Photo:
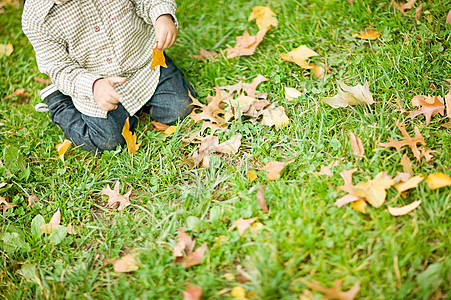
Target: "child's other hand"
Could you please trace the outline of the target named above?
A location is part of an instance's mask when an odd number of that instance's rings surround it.
[[[174,23],[171,15],[162,15],[157,18],[155,25],[155,31],[156,39],[158,43],[157,46],[157,50],[162,51],[167,49],[171,47],[174,43],[177,37],[178,31]]]
[[[95,81],[93,85],[93,93],[94,99],[99,108],[105,111],[109,111],[113,110],[117,108],[117,103],[122,102],[122,96],[114,89],[114,85],[118,83],[123,83],[126,81],[126,77],[121,77],[115,76],[116,77],[111,77],[100,79]]]

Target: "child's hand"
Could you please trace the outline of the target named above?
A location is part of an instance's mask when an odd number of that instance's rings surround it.
[[[157,46],[157,50],[162,51],[167,49],[171,47],[174,43],[177,37],[178,31],[172,19],[171,15],[162,15],[156,19],[155,28],[156,39],[158,43]]]
[[[93,85],[93,93],[94,99],[99,108],[105,111],[109,111],[113,110],[117,108],[117,103],[122,102],[122,96],[114,89],[114,85],[118,83],[124,83],[127,79],[124,77],[119,77],[111,77],[100,79],[95,81]]]

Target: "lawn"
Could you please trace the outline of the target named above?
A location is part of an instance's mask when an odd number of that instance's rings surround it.
[[[451,24],[444,24],[451,5],[449,0],[419,1],[404,15],[388,1],[303,0],[257,1],[177,0],[180,32],[176,44],[167,51],[195,88],[200,102],[205,103],[208,95],[215,95],[214,87],[252,81],[259,73],[269,79],[258,86],[258,91],[268,93],[268,100],[284,108],[290,120],[286,127],[278,129],[240,118],[229,122],[229,131],[215,133],[222,142],[237,133],[243,135],[239,153],[212,155],[208,169],[193,167],[185,163],[197,148],[181,140],[201,126],[188,119],[179,123],[173,135],[155,131],[149,121],[140,122],[136,131],[141,145],[135,156],[120,148],[100,156],[85,152],[72,145],[64,156],[65,163],[59,159],[55,145],[64,141],[62,130],[52,123],[47,113],[36,113],[34,105],[41,102],[38,91],[46,86],[33,77],[47,78],[38,71],[32,47],[21,30],[21,8],[5,6],[0,18],[0,44],[12,43],[13,54],[0,56],[0,158],[0,196],[15,206],[5,211],[0,220],[0,296],[5,299],[180,299],[188,284],[201,288],[205,299],[233,298],[241,287],[251,299],[321,299],[323,294],[307,285],[315,281],[328,288],[341,279],[343,292],[360,283],[357,299],[439,299],[451,290],[451,186],[431,190],[424,180],[401,196],[394,187],[387,189],[386,203],[378,208],[368,205],[364,214],[348,204],[340,208],[333,204],[346,193],[336,187],[345,184],[339,172],[356,168],[353,184],[367,182],[385,170],[391,177],[404,170],[400,159],[407,153],[415,175],[451,174],[451,129],[442,126],[450,119],[436,113],[428,124],[424,116],[412,118],[396,109],[397,97],[406,110],[414,111],[411,100],[415,95],[445,96],[449,90],[444,79],[451,79]],[[246,28],[253,36],[258,30],[255,21],[247,22],[254,6],[267,5],[277,14],[278,26],[270,29],[253,55],[228,59],[224,50],[235,45],[235,40]],[[376,104],[334,108],[320,100],[337,94],[337,79],[351,86],[368,82]],[[200,264],[186,268],[174,262],[173,250],[178,240],[178,228],[196,240],[196,249],[206,242],[207,250]],[[282,59],[280,55],[303,44],[320,54],[309,61],[324,62],[331,70],[319,80],[310,71]],[[378,144],[403,139],[395,120],[402,122],[410,136],[418,127],[433,158],[416,160],[409,147],[385,148]],[[47,223],[59,208],[64,227],[70,223],[78,233],[54,242],[56,237],[36,230],[36,216],[41,215]],[[121,195],[132,189],[131,205],[121,211],[108,208],[106,197],[100,193],[108,185],[113,186],[118,179]],[[137,259],[139,269],[128,273],[118,273],[104,260],[116,260],[130,252]],[[262,167],[271,160],[288,163],[277,180],[267,181]],[[421,205],[408,214],[396,217],[388,213],[387,206],[402,206],[421,199]],[[362,158],[352,153],[349,130],[361,139],[366,153]],[[230,228],[235,220],[259,217],[242,235]],[[217,51],[221,55],[204,61],[191,58],[201,48]],[[356,34],[368,28],[377,29],[382,35],[373,41],[356,38]],[[257,192],[262,185],[269,212],[265,213],[258,204]],[[285,87],[297,88],[303,95],[289,101],[285,97]],[[340,160],[328,176],[319,174],[320,168]],[[30,96],[7,96],[24,87]],[[27,207],[29,195],[36,195],[39,200],[33,207]],[[420,19],[415,21],[415,8],[424,3]],[[248,171],[257,173],[257,180],[250,181]]]

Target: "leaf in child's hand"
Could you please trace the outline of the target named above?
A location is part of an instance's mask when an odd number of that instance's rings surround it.
[[[153,49],[151,66],[154,71],[157,65],[167,68],[167,65],[165,61],[165,57],[163,51],[161,51],[157,50],[158,45],[158,41],[157,43],[154,49]]]
[[[65,139],[65,141],[61,144],[59,144],[55,145],[55,147],[58,152],[59,157],[63,162],[63,163],[65,162],[64,158],[64,154],[65,154],[72,143],[70,140]]]
[[[120,211],[132,204],[131,203],[129,198],[131,194],[132,190],[131,188],[130,191],[123,195],[120,194],[119,189],[119,180],[117,180],[112,191],[108,184],[107,188],[103,189],[101,193],[101,195],[105,195],[109,196],[108,202],[108,206],[109,208],[113,208],[116,204],[119,204],[118,209],[118,211]]]
[[[256,23],[257,25],[260,30],[272,26],[277,27],[278,23],[278,21],[276,17],[276,14],[268,7],[260,6],[256,6],[255,8],[254,6],[251,14],[248,20],[249,21],[256,19]]]
[[[137,138],[136,133],[132,133],[130,130],[130,126],[129,119],[128,117],[125,122],[124,126],[122,130],[122,134],[126,142],[128,150],[129,153],[133,154],[137,153],[136,152],[139,148],[140,144],[137,144]]]

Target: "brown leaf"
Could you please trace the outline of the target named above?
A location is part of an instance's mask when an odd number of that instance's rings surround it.
[[[43,224],[40,228],[41,231],[45,233],[50,234],[60,225],[61,218],[61,214],[59,209],[58,209],[51,218],[49,223],[45,224]]]
[[[363,157],[365,153],[365,148],[364,150],[363,144],[360,138],[359,138],[351,131],[349,131],[349,132],[351,143],[352,150],[354,155],[361,157]]]
[[[258,33],[254,36],[250,36],[247,30],[245,30],[243,36],[238,36],[236,39],[236,44],[234,48],[229,48],[225,49],[227,52],[227,58],[232,58],[240,56],[246,56],[254,54],[257,46],[259,45],[269,28],[270,27],[265,27],[267,28],[260,29]]]
[[[58,152],[59,157],[63,162],[63,163],[65,162],[64,158],[64,154],[65,154],[72,143],[70,140],[65,139],[65,141],[61,144],[59,144],[55,145],[55,148]]]
[[[445,97],[444,100],[446,108],[446,112],[447,112],[446,116],[450,119],[451,119],[451,88]]]
[[[305,69],[312,69],[313,67],[306,62],[306,59],[313,56],[318,56],[319,54],[305,46],[306,45],[302,45],[287,53],[282,53],[280,54],[281,58],[287,61],[292,62]]]
[[[50,84],[51,82],[51,80],[49,79],[45,79],[38,77],[34,77],[33,79],[37,82],[41,83],[42,84]]]
[[[159,122],[155,121],[150,122],[154,125],[154,129],[157,131],[164,131],[168,129],[169,127],[169,125],[163,124]]]
[[[348,194],[338,199],[334,204],[336,206],[340,208],[347,204],[363,199],[360,197],[352,194]]]
[[[415,20],[418,21],[420,20],[424,4],[425,3],[421,3],[420,6],[417,7],[415,15]]]
[[[340,81],[336,81],[339,85],[338,94],[333,97],[326,97],[321,100],[326,103],[335,108],[352,106],[350,105],[366,104],[370,105],[375,103],[372,94],[369,90],[369,85],[367,81],[363,86],[359,84],[353,87],[347,85]]]
[[[118,205],[118,211],[120,211],[132,204],[131,203],[129,198],[131,194],[132,190],[131,188],[130,191],[123,195],[120,194],[119,189],[119,184],[120,184],[119,180],[117,180],[112,191],[108,184],[107,187],[101,191],[101,195],[106,195],[109,197],[108,202],[108,207],[111,208],[115,207],[117,203]]]
[[[431,104],[431,100],[423,98],[419,99],[421,107],[419,110],[410,113],[411,120],[412,119],[420,115],[424,115],[426,118],[426,124],[429,124],[432,115],[437,114],[439,114],[443,116],[444,114],[445,107],[443,103],[443,99],[440,98],[442,97],[435,96],[433,97],[427,97],[433,99],[433,101]]]
[[[258,190],[257,193],[257,200],[260,207],[264,212],[269,213],[269,210],[266,204],[265,198],[264,195],[264,189],[262,185],[260,185]]]
[[[394,216],[401,216],[409,213],[415,209],[420,205],[421,201],[422,200],[418,200],[413,202],[408,205],[401,207],[395,207],[387,206],[389,213]]]
[[[187,290],[182,292],[183,300],[200,300],[202,295],[202,289],[194,286],[190,284],[188,284]]]
[[[115,272],[122,273],[126,273],[138,270],[139,268],[138,263],[136,259],[133,255],[129,253],[117,260],[104,260],[104,263],[109,264],[113,264],[113,268]]]
[[[5,100],[13,97],[16,96],[24,98],[29,98],[32,96],[24,89],[26,88],[19,88],[21,89],[16,89],[14,92],[2,99],[3,100]]]
[[[191,58],[201,60],[205,60],[219,56],[219,55],[217,52],[213,51],[208,51],[203,48],[201,48],[199,52],[199,55],[190,55]]]
[[[217,152],[227,154],[236,154],[238,151],[241,145],[241,138],[242,138],[241,134],[238,134],[233,136],[228,140],[218,145],[213,149],[212,148],[212,152]]]
[[[375,40],[379,38],[380,37],[380,33],[378,30],[374,29],[367,29],[359,33],[356,37],[361,39],[370,40]]]
[[[443,173],[439,172],[440,173],[432,174],[428,175],[428,177],[426,181],[426,183],[430,189],[436,189],[444,187],[451,185],[451,177]]]
[[[354,194],[355,192],[355,187],[352,183],[352,179],[353,173],[357,171],[357,169],[356,168],[348,170],[343,170],[340,174],[344,181],[344,185],[336,187],[339,189],[347,192],[350,194]]]
[[[249,21],[256,19],[256,23],[258,27],[260,30],[271,27],[272,26],[277,27],[278,23],[278,21],[276,17],[276,14],[268,7],[261,6],[257,6],[253,8],[252,12],[248,20]]]
[[[393,4],[395,8],[396,9],[397,9],[402,13],[405,15],[405,10],[410,10],[415,2],[417,1],[415,0],[410,0],[409,2],[405,3],[397,4],[399,3],[394,2]]]
[[[266,178],[267,181],[273,181],[279,178],[280,176],[280,174],[286,165],[286,163],[282,162],[274,161],[270,161],[272,162],[267,162],[265,166],[262,169],[267,171]]]
[[[260,74],[258,74],[258,76],[250,83],[240,82],[236,84],[232,85],[224,86],[218,88],[221,90],[226,90],[231,94],[235,92],[239,94],[242,90],[243,91],[247,94],[247,96],[256,98],[265,99],[267,95],[265,94],[256,94],[256,90],[258,86],[259,85],[263,82],[268,81],[268,78],[267,78]]]
[[[405,113],[406,111],[403,107],[401,101],[401,99],[400,98],[396,98],[397,105],[396,106],[396,111],[398,111],[402,113]]]
[[[71,223],[69,223],[67,227],[67,233],[71,235],[76,235],[78,234],[74,227],[73,227]]]
[[[130,130],[130,128],[129,117],[128,117],[125,122],[124,126],[122,130],[122,135],[124,138],[126,142],[128,150],[129,153],[133,154],[137,153],[136,152],[139,148],[140,144],[137,144],[137,138],[136,133],[132,133]]]
[[[318,63],[321,65],[318,65],[312,62],[313,63],[309,63],[310,66],[313,67],[313,74],[319,79],[321,79],[324,75],[325,74],[330,70],[330,67],[328,67],[323,63]]]
[[[242,235],[246,229],[250,227],[252,223],[256,221],[258,218],[259,217],[256,217],[247,219],[240,218],[234,222],[230,228],[229,227],[228,231],[231,231],[237,227],[239,235]]]
[[[414,174],[412,166],[411,161],[408,156],[406,152],[402,157],[400,162],[403,168],[403,171],[410,174],[412,177]]]
[[[155,69],[155,67],[159,65],[165,68],[167,68],[167,65],[165,61],[165,57],[163,51],[161,51],[157,50],[158,44],[158,40],[157,43],[154,49],[153,48],[152,57],[151,66],[154,71]]]
[[[30,195],[29,195],[28,199],[28,203],[27,207],[32,207],[41,200],[36,196],[38,195],[32,194]]]
[[[190,118],[196,122],[196,123],[205,120],[215,123],[221,126],[226,124],[225,120],[218,115],[226,113],[221,107],[221,103],[225,100],[230,96],[223,96],[217,87],[215,97],[210,97],[210,102],[206,105],[202,104],[195,98],[190,94],[189,95],[192,101],[191,105],[200,107],[201,111],[200,113],[196,112],[197,108],[194,109],[190,115]]]
[[[326,299],[349,300],[353,300],[356,296],[360,290],[360,282],[356,282],[352,288],[346,292],[341,291],[341,287],[342,283],[341,280],[336,280],[333,286],[330,288],[323,287],[323,286],[316,282],[306,282],[306,283],[310,288],[321,292],[325,294],[323,297]]]
[[[450,10],[447,15],[446,22],[446,24],[451,24],[451,10]]]
[[[179,265],[185,264],[185,268],[196,265],[201,263],[205,254],[207,247],[207,243],[205,243],[199,247],[196,251],[193,251],[195,246],[195,242],[182,230],[178,228],[179,234],[178,241],[174,248],[174,255],[175,263]]]
[[[3,212],[3,216],[4,215],[6,211],[10,208],[14,207],[16,205],[9,204],[6,200],[6,199],[0,196],[0,208],[1,208]]]
[[[275,126],[276,129],[280,129],[285,127],[288,125],[290,120],[287,116],[283,107],[279,106],[280,107],[273,108],[271,107],[266,109],[262,111],[263,115],[263,119],[261,123],[262,125],[267,126]]]
[[[399,120],[396,120],[395,124],[401,132],[405,139],[398,141],[396,141],[390,138],[387,143],[380,143],[379,145],[387,148],[391,147],[395,147],[398,151],[405,146],[409,146],[419,162],[422,156],[417,146],[418,142],[419,143],[425,146],[426,144],[417,126],[414,126],[415,137],[410,137],[405,128],[404,124],[400,123]]]

